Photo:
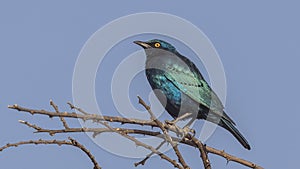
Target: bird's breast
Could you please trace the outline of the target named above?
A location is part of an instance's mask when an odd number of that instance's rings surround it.
[[[180,104],[181,98],[181,91],[171,82],[164,76],[165,72],[161,70],[157,69],[146,69],[146,75],[149,82],[153,90],[157,89],[161,91],[165,96],[168,100],[174,104]]]

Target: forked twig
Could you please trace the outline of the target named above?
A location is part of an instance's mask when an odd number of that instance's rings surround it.
[[[163,153],[157,150],[153,147],[142,142],[133,137],[126,134],[121,131],[115,129],[108,125],[107,122],[99,122],[103,125],[109,129],[115,132],[128,139],[132,141],[138,146],[144,147],[145,148],[158,155],[163,159],[169,162],[175,167],[179,169],[185,169],[180,165],[174,160],[173,160],[169,157]]]
[[[182,165],[185,169],[189,169],[190,168],[186,163],[181,154],[178,148],[178,144],[173,141],[172,140],[164,126],[164,124],[157,119],[149,106],[144,102],[142,98],[138,96],[139,102],[142,106],[143,105],[146,110],[147,110],[151,117],[151,121],[152,119],[159,127],[163,132],[165,139],[168,143],[170,143],[174,151],[178,158],[178,160]]]
[[[144,165],[147,160],[153,155],[156,153],[152,152],[151,153],[147,155],[144,159],[136,163],[134,163],[135,167],[137,167],[139,165]],[[167,142],[164,140],[156,147],[156,150],[159,150],[161,147],[162,146]]]
[[[55,109],[56,113],[59,113],[59,110],[57,105],[51,100],[50,101],[50,105]],[[64,129],[68,129],[69,128],[67,123],[64,118],[65,117],[60,117],[61,122],[62,122],[64,127],[66,128]]]

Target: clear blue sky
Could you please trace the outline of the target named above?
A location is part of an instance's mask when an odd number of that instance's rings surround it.
[[[1,83],[0,94],[1,130],[0,145],[16,141],[41,138],[54,139],[46,134],[33,134],[31,129],[18,123],[18,119],[27,120],[45,127],[57,127],[61,125],[57,119],[50,119],[40,116],[32,116],[7,109],[7,105],[16,103],[22,105],[36,108],[51,109],[49,105],[49,99],[53,99],[63,110],[67,110],[66,101],[72,101],[72,78],[74,66],[78,55],[85,42],[94,32],[107,23],[122,16],[138,12],[166,12],[187,19],[204,32],[212,42],[218,52],[223,63],[227,79],[227,100],[225,106],[228,113],[237,123],[238,127],[249,141],[252,147],[251,151],[244,150],[226,130],[218,129],[215,133],[206,143],[211,146],[225,150],[232,154],[257,163],[266,168],[297,168],[298,164],[300,147],[299,123],[300,113],[297,109],[300,91],[299,68],[300,59],[299,41],[300,37],[299,8],[299,1],[244,1],[230,0],[225,2],[173,1],[124,1],[120,2],[115,0],[103,2],[97,1],[86,2],[77,0],[59,1],[58,0],[43,2],[36,0],[26,1],[0,1],[0,71]],[[25,146],[15,149],[8,149],[0,154],[0,168],[71,168],[75,169],[92,168],[92,165],[87,157],[76,149],[68,147],[46,146]],[[95,144],[84,134],[71,134],[92,151],[103,168],[133,168],[133,163],[139,160],[116,156],[102,149]],[[141,49],[133,44],[127,43],[128,48],[123,46],[132,38],[111,51],[109,59],[105,60],[107,69],[115,68],[107,66],[120,61],[130,53]],[[202,164],[199,160],[198,152],[192,148],[182,147],[184,154],[193,168],[201,168]],[[227,165],[223,158],[213,155],[209,155],[213,168],[243,168],[242,166],[231,162]],[[139,168],[173,168],[170,164],[155,157]],[[96,84],[104,88],[96,88],[98,101],[104,100],[101,93],[105,92],[107,85],[101,83],[102,78],[109,80],[109,75],[97,75]],[[149,90],[149,84],[139,87],[137,91],[131,90],[133,96]],[[106,114],[115,114],[115,108],[110,103],[105,106]],[[72,120],[70,125],[79,126],[79,122]],[[145,82],[142,75],[137,77],[137,82],[141,81]],[[65,135],[56,135],[56,139],[65,139]],[[138,37],[145,39],[152,37],[148,35]]]

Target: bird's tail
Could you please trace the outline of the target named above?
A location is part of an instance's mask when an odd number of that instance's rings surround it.
[[[220,125],[224,128],[228,130],[244,147],[249,150],[251,149],[249,143],[247,141],[238,130],[231,122],[223,118],[222,118],[219,123],[219,125]]]

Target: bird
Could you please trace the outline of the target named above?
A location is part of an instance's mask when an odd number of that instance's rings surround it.
[[[189,127],[196,119],[202,119],[216,124],[229,131],[240,143],[243,147],[249,150],[251,149],[248,142],[235,126],[235,122],[225,113],[223,104],[204,78],[194,63],[185,56],[180,54],[173,45],[165,41],[158,39],[153,39],[148,41],[134,41],[134,43],[140,46],[144,49],[146,55],[145,72],[147,79],[156,96],[165,109],[174,119],[172,122],[176,122],[180,120],[191,119],[185,127]]]

